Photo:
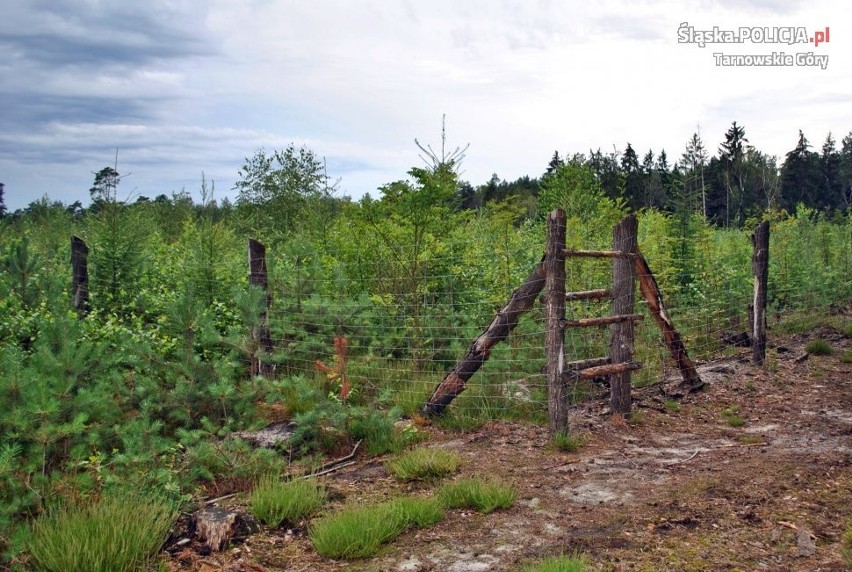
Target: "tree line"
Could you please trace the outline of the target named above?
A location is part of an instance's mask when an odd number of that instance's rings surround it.
[[[541,175],[503,181],[495,172],[488,181],[478,185],[456,178],[451,204],[457,210],[474,210],[497,203],[509,203],[526,217],[536,216],[539,195],[561,168],[579,169],[590,175],[573,182],[578,193],[600,193],[634,211],[650,208],[670,213],[686,211],[703,215],[705,220],[718,226],[740,228],[749,219],[760,218],[765,212],[794,212],[798,204],[829,216],[845,212],[852,203],[852,130],[838,144],[830,131],[817,151],[800,129],[795,147],[782,158],[766,154],[750,144],[743,126],[734,121],[726,132],[716,154],[712,155],[699,130],[692,134],[679,157],[671,158],[664,149],[656,153],[652,148],[641,156],[629,141],[623,151],[604,152],[600,149],[562,156],[557,149]],[[274,216],[278,225],[298,224],[307,210],[321,209],[318,217],[310,217],[315,223],[353,200],[337,193],[337,186],[328,175],[324,163],[312,150],[291,145],[283,150],[260,150],[244,161],[234,188],[238,192],[235,204],[229,200],[194,202],[190,193],[183,191],[155,197],[139,196],[134,202],[151,204],[169,211],[213,210],[214,219],[227,218],[236,210],[250,228],[268,226]],[[48,209],[63,209],[77,218],[89,211],[98,211],[111,200],[117,200],[115,190],[122,177],[113,167],[105,167],[95,175],[89,208],[78,201],[68,205],[44,197],[13,213],[8,213],[3,200],[4,188],[0,182],[0,216],[18,217]],[[379,193],[393,195],[400,182],[393,182],[378,188]],[[361,201],[369,204],[374,199],[368,194]]]

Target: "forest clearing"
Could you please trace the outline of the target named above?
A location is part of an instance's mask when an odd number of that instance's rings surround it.
[[[623,198],[605,193],[592,165],[581,157],[555,162],[533,187],[519,186],[509,195],[467,208],[453,161],[440,161],[382,189],[383,197],[355,202],[330,196],[320,165],[309,152],[290,150],[271,158],[261,153],[246,165],[240,201],[218,203],[204,181],[200,205],[184,194],[130,203],[118,199],[119,174],[110,167],[97,173],[89,210],[43,201],[1,219],[0,338],[0,536],[4,566],[14,569],[83,570],[543,570],[552,556],[581,570],[841,570],[850,562],[850,300],[852,296],[852,219],[841,211],[798,204],[793,211],[739,207],[735,227],[706,218],[696,166],[673,172],[668,206],[632,209]],[[266,448],[251,437],[274,427],[283,438]]]

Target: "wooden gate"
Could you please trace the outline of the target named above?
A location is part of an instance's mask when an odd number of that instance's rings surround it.
[[[428,416],[442,413],[452,400],[464,390],[467,382],[488,358],[493,347],[508,336],[517,324],[522,314],[532,309],[535,301],[543,289],[546,312],[546,368],[550,425],[553,432],[568,432],[568,389],[573,381],[609,375],[611,392],[610,401],[612,412],[628,414],[631,407],[631,372],[642,367],[633,359],[634,323],[643,319],[642,315],[634,312],[634,292],[637,279],[650,314],[662,331],[664,341],[682,376],[682,385],[690,391],[700,388],[703,384],[666,309],[656,281],[637,244],[638,221],[634,215],[628,215],[613,230],[613,251],[569,250],[565,248],[566,215],[561,208],[549,213],[547,224],[547,244],[545,254],[522,286],[514,291],[508,303],[500,310],[487,328],[472,344],[466,355],[458,361],[437,386],[421,411]],[[613,283],[611,288],[578,292],[565,292],[565,262],[569,256],[613,260]],[[565,363],[564,356],[564,333],[566,328],[612,326],[608,356]],[[565,302],[573,300],[612,300],[612,316],[565,320]]]

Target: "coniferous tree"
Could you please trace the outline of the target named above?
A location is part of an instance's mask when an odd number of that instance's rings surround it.
[[[681,158],[681,165],[684,171],[685,178],[690,192],[697,189],[701,199],[701,208],[704,218],[707,219],[707,204],[705,174],[705,166],[707,162],[708,156],[707,152],[699,132],[695,132],[687,143],[685,151]]]
[[[642,205],[642,193],[643,189],[642,180],[642,175],[637,154],[628,141],[627,147],[621,160],[621,166],[624,177],[624,196],[630,206],[634,210],[638,210]]]
[[[817,153],[809,150],[811,146],[804,134],[800,129],[798,140],[795,148],[786,154],[785,162],[782,167],[782,175],[781,186],[783,207],[792,212],[798,204],[813,205],[817,204],[821,178],[819,166],[819,157]]]
[[[5,193],[5,185],[2,183],[0,183],[0,218],[2,218],[6,215],[7,209],[5,203],[4,197]]]
[[[548,164],[548,166],[546,170],[545,175],[549,175],[555,172],[560,166],[564,164],[563,159],[559,156],[558,149],[554,154],[551,160]]]
[[[852,204],[852,131],[843,138],[841,150],[839,154],[838,177],[839,175],[839,188],[841,195],[841,202],[844,208],[848,209]]]
[[[720,148],[720,159],[725,186],[725,225],[730,226],[732,222],[738,226],[742,222],[743,210],[743,196],[745,192],[746,176],[745,159],[748,148],[748,140],[745,136],[745,129],[734,121],[725,135],[725,139]]]
[[[835,141],[830,131],[822,147],[820,158],[820,169],[822,177],[822,189],[817,198],[817,203],[820,208],[829,209],[842,208],[843,204],[840,171],[840,155],[837,151]]]
[[[590,151],[588,165],[591,167],[599,181],[601,188],[609,198],[614,199],[621,197],[624,189],[624,182],[620,165],[619,166],[618,155],[616,152],[604,155],[599,148],[597,151]]]

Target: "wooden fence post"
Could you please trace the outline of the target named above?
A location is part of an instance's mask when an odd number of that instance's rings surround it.
[[[757,228],[751,239],[753,245],[752,268],[754,276],[754,299],[750,314],[752,318],[751,328],[752,342],[752,362],[757,365],[762,365],[765,359],[766,345],[766,315],[769,251],[769,240],[770,230],[768,221],[764,221]]]
[[[613,258],[612,316],[631,315],[634,310],[635,266],[633,260],[626,258]],[[609,353],[612,365],[632,361],[634,345],[634,324],[631,319],[613,323]],[[610,408],[613,413],[628,414],[631,409],[631,370],[610,374]],[[637,247],[638,219],[631,214],[620,221],[613,229],[613,250],[628,253],[634,253]]]
[[[260,350],[269,355],[274,350],[270,333],[268,312],[271,299],[268,288],[268,275],[265,252],[266,254],[266,246],[254,239],[248,239],[249,283],[262,289],[265,294],[263,308],[258,325],[252,330],[252,335]],[[274,371],[274,367],[255,353],[251,359],[251,374],[267,376]]]
[[[87,258],[89,249],[85,242],[77,236],[71,236],[71,243],[72,286],[72,294],[73,306],[80,319],[84,318],[90,309],[89,300]]]
[[[565,288],[565,263],[566,217],[564,210],[558,209],[548,214],[547,225],[547,241],[545,259],[545,268],[546,338],[545,342],[546,354],[546,367],[548,387],[548,411],[551,431],[555,434],[559,432],[568,433],[568,394],[567,379],[563,376],[564,364],[564,329],[566,293]]]

